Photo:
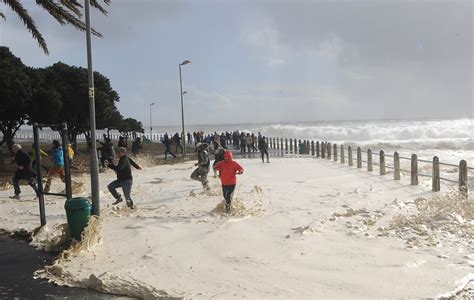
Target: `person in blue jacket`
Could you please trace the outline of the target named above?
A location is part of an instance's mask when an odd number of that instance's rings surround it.
[[[64,157],[63,150],[59,142],[60,141],[54,140],[52,143],[52,148],[53,152],[51,156],[51,159],[53,163],[53,167],[51,168],[50,169],[47,175],[47,181],[44,190],[46,193],[50,191],[50,187],[51,185],[52,179],[55,175],[59,175],[60,179],[65,183],[64,163]]]

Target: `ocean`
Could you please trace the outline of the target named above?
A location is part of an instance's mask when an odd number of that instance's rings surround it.
[[[467,160],[469,166],[474,166],[474,119],[469,118],[461,119],[427,120],[374,120],[342,121],[320,121],[296,123],[259,123],[196,125],[188,125],[185,129],[190,132],[202,130],[207,133],[238,130],[255,133],[259,132],[268,137],[294,138],[311,140],[328,141],[332,143],[359,146],[365,149],[370,148],[375,152],[384,149],[387,154],[397,150],[401,156],[409,156],[414,153],[421,159],[431,160],[433,156],[438,156],[441,162],[458,164],[461,159]],[[180,126],[153,126],[153,134],[175,133],[181,131]],[[28,129],[23,129],[18,133],[23,134],[32,132]],[[145,132],[149,135],[149,127],[145,125]]]

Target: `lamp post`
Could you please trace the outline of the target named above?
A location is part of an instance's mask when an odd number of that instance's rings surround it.
[[[187,60],[186,60],[179,64],[180,89],[181,104],[182,130],[181,138],[182,144],[182,152],[183,158],[186,154],[186,150],[185,137],[184,118],[184,113],[183,98],[183,94],[186,92],[183,92],[182,83],[182,76],[181,67],[184,65],[191,63],[191,61]]]
[[[89,108],[89,112],[91,136],[90,162],[91,184],[92,208],[92,214],[99,216],[100,214],[100,205],[98,161],[97,155],[96,132],[95,106],[94,83],[92,60],[91,26],[90,23],[90,0],[85,0],[85,10],[86,32],[87,51],[88,73],[88,82]]]
[[[151,141],[153,139],[152,136],[152,106],[156,104],[154,102],[150,104],[150,110],[149,108],[150,112],[150,137]]]

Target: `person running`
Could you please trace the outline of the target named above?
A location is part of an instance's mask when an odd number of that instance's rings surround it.
[[[261,153],[262,164],[263,163],[265,162],[264,158],[266,155],[267,163],[269,163],[268,145],[264,136],[263,135],[259,143],[259,149]]]
[[[225,201],[226,212],[229,213],[231,209],[231,205],[234,191],[236,186],[237,181],[236,174],[243,174],[244,170],[242,166],[237,162],[233,160],[233,155],[231,151],[227,150],[224,155],[224,161],[219,162],[216,166],[216,170],[220,171],[220,177],[222,186],[223,194]]]
[[[115,156],[113,143],[112,142],[110,138],[105,138],[105,142],[100,142],[101,145],[103,145],[99,148],[100,154],[101,152],[100,161],[102,168],[106,168],[106,164],[105,161],[108,164],[113,162]]]
[[[125,148],[121,147],[118,150],[119,161],[117,165],[113,165],[115,164],[109,162],[108,167],[114,170],[117,175],[117,179],[113,181],[108,185],[108,189],[110,193],[111,193],[115,200],[112,204],[117,205],[123,201],[122,196],[115,190],[121,186],[127,205],[130,209],[134,209],[134,204],[131,198],[131,190],[133,182],[133,179],[131,170],[131,166],[139,170],[143,168],[127,156],[127,152]]]
[[[175,158],[176,158],[176,156],[171,150],[171,142],[172,142],[167,133],[165,133],[163,141],[164,146],[165,144],[165,149],[164,156],[165,154],[165,159],[167,159],[167,155],[169,154]]]
[[[140,137],[136,137],[132,144],[132,154],[135,156],[139,155],[140,150],[143,148]]]
[[[35,143],[33,143],[32,146],[32,167],[34,171],[36,167],[36,156]],[[39,149],[40,155],[42,158],[46,158],[50,156],[46,153],[46,152],[41,149]],[[49,170],[47,167],[42,164],[41,163],[41,168],[46,172],[50,171]]]
[[[32,167],[32,163],[31,159],[27,153],[22,150],[22,146],[19,144],[13,144],[12,148],[14,156],[12,159],[16,164],[16,169],[14,177],[12,179],[12,183],[14,187],[14,195],[9,198],[14,199],[20,200],[21,189],[19,185],[20,180],[26,180],[33,189],[38,196],[38,189],[36,184],[34,180],[36,178],[36,174],[34,172]]]
[[[217,177],[217,171],[215,168],[216,164],[224,160],[224,156],[225,150],[224,148],[220,146],[219,142],[215,141],[213,141],[214,151],[214,155],[215,159],[213,165],[214,178],[215,177]]]
[[[52,148],[53,152],[51,157],[52,163],[53,161],[53,166],[49,171],[47,175],[47,181],[44,190],[47,194],[50,190],[50,188],[53,176],[58,175],[63,183],[64,181],[65,183],[64,162],[63,148],[60,145],[59,141],[55,140],[52,143]]]
[[[204,188],[204,189],[208,190],[210,189],[208,183],[207,177],[209,172],[210,163],[209,154],[207,148],[208,148],[208,144],[204,143],[199,143],[197,144],[198,156],[198,162],[194,165],[198,167],[195,169],[191,175],[191,179],[201,182]]]

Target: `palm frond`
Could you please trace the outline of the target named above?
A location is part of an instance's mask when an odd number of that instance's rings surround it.
[[[25,25],[32,35],[33,37],[38,43],[40,47],[46,54],[50,54],[49,53],[46,42],[41,34],[38,30],[35,23],[31,17],[28,12],[23,6],[19,0],[3,0],[3,2],[13,10],[17,14],[20,19]]]
[[[68,9],[78,17],[81,17],[82,15],[81,11],[82,5],[76,1],[74,0],[60,0],[60,3],[65,7]]]
[[[102,14],[107,15],[108,13],[108,11],[103,8],[97,1],[98,0],[90,0],[90,2],[91,6],[99,10]],[[106,5],[110,5],[110,0],[104,0],[104,2]]]
[[[37,4],[44,8],[46,11],[62,25],[66,24],[66,23],[71,25],[77,29],[82,31],[86,31],[86,26],[84,22],[72,14],[57,3],[51,0],[36,0]],[[102,35],[94,29],[92,27],[92,33],[97,36],[102,37]]]

